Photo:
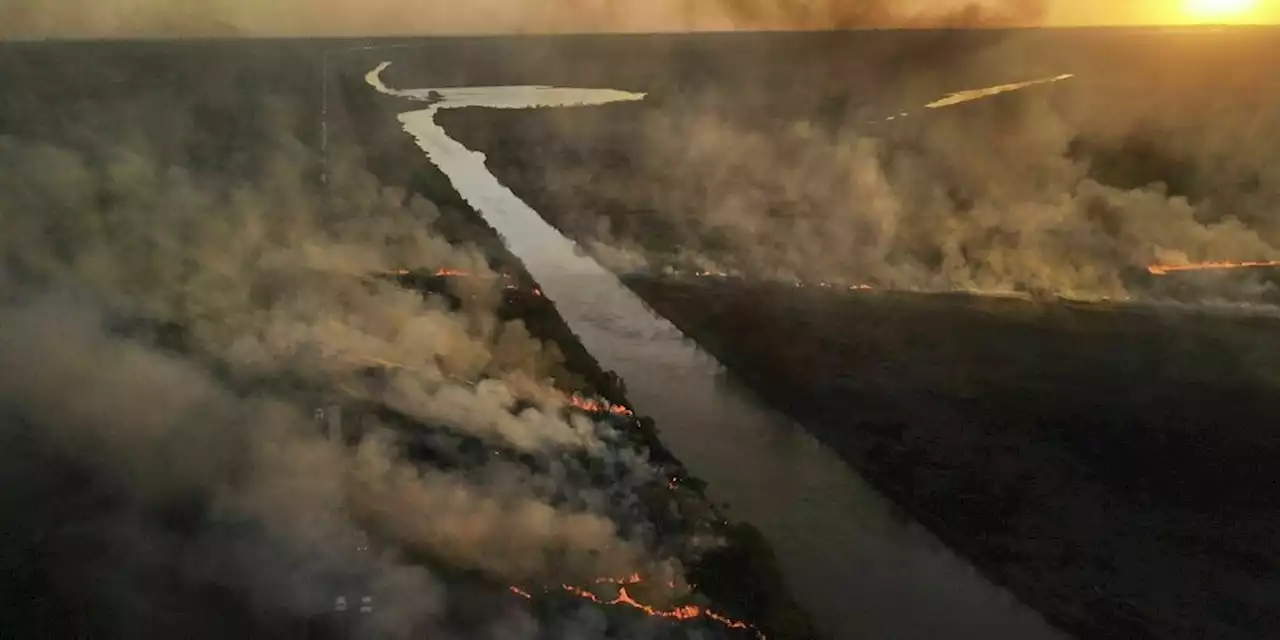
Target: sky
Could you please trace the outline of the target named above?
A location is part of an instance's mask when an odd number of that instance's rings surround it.
[[[1206,20],[1201,16],[1192,15],[1183,8],[1194,3],[1186,0],[1051,0],[1047,21],[1051,25],[1096,25],[1119,24],[1180,24],[1202,22]],[[1240,22],[1258,24],[1280,24],[1280,0],[1256,0],[1255,7],[1244,15],[1213,22]]]
[[[1207,21],[1280,24],[1280,0],[1253,0],[1257,6],[1243,15],[1215,18],[1187,13],[1183,6],[1196,3],[1231,3],[1243,0],[468,0],[280,0],[269,2],[255,0],[0,0],[0,38],[173,36],[178,35],[251,35],[255,36],[386,35],[473,33],[633,31],[679,31],[713,29],[802,29],[931,26],[1037,26],[1183,24]]]

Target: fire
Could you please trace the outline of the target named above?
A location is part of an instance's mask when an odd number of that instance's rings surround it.
[[[627,586],[640,584],[644,581],[638,573],[622,578],[602,578],[595,580],[594,584],[609,584],[618,586],[618,594],[611,599],[602,598],[588,589],[566,584],[559,585],[562,591],[582,599],[604,606],[624,606],[641,612],[648,616],[679,621],[685,621],[703,618],[712,620],[728,628],[752,632],[760,640],[765,640],[766,636],[752,625],[729,617],[706,608],[690,604],[676,606],[670,609],[662,609],[645,604],[637,599],[628,592]],[[531,593],[516,586],[510,586],[509,591],[530,601],[533,597]],[[674,588],[674,584],[668,583],[669,587]]]
[[[1172,272],[1233,269],[1267,267],[1280,267],[1280,260],[1268,260],[1266,261],[1245,261],[1241,262],[1215,261],[1177,265],[1152,264],[1148,266],[1149,273],[1158,276],[1166,275]]]
[[[432,272],[432,277],[447,278],[462,278],[471,277],[477,274],[462,269],[446,268],[439,268]],[[514,278],[509,273],[498,273],[492,276],[503,281],[503,290],[515,290],[519,288]],[[376,273],[377,275],[390,276],[404,276],[411,275],[415,271],[405,268],[399,268]],[[543,293],[540,288],[535,286],[531,292],[534,297],[543,297]]]
[[[863,283],[856,283],[852,284],[827,281],[808,281],[796,280],[789,283],[796,288],[812,287],[845,289],[851,291],[865,291],[874,290],[873,286]],[[693,277],[706,278],[715,278],[726,279],[736,277],[731,274],[720,271],[712,271],[700,270],[693,272]]]
[[[606,401],[602,401],[587,399],[575,394],[569,398],[569,404],[574,407],[590,413],[610,413],[615,415],[632,416],[633,412],[628,408],[622,405],[613,404]]]
[[[573,407],[589,413],[606,413],[619,416],[634,417],[634,412],[624,405],[611,403],[603,400],[596,400],[585,398],[575,393],[566,397],[566,403]],[[347,356],[339,356],[348,363],[369,367],[379,367],[389,369],[397,369],[407,371],[419,371],[414,367],[406,364],[368,355],[355,354]],[[452,381],[474,387],[475,383],[452,375],[447,375]]]

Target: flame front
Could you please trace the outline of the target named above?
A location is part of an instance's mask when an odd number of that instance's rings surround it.
[[[569,404],[574,407],[590,413],[610,413],[615,415],[632,416],[633,412],[627,407],[602,401],[587,399],[575,394],[569,397]]]
[[[1267,260],[1265,261],[1244,261],[1240,262],[1214,261],[1176,265],[1154,264],[1148,266],[1149,273],[1158,276],[1163,276],[1173,272],[1235,269],[1269,267],[1280,267],[1280,260]]]
[[[624,606],[643,613],[648,616],[679,621],[685,621],[703,618],[712,620],[728,628],[751,632],[760,640],[765,640],[766,636],[752,625],[729,617],[706,608],[690,604],[680,605],[670,609],[661,609],[642,603],[627,591],[627,586],[640,584],[644,581],[638,573],[622,578],[600,578],[594,581],[595,584],[609,584],[618,586],[618,593],[613,599],[605,599],[584,588],[565,584],[559,585],[562,591],[582,599],[604,606]],[[509,591],[528,600],[534,599],[530,592],[516,586],[510,586]],[[668,582],[668,587],[674,588],[674,584]]]
[[[852,291],[865,291],[874,290],[873,286],[863,283],[856,283],[852,284],[831,282],[827,281],[802,281],[798,280],[790,282],[796,287],[801,288],[812,286],[823,288],[831,288],[846,289]],[[701,278],[732,278],[736,276],[729,273],[718,271],[709,271],[702,270],[693,272],[693,276]]]

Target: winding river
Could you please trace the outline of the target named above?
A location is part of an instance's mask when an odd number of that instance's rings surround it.
[[[695,476],[707,481],[710,499],[728,503],[730,516],[756,526],[772,545],[789,587],[828,638],[891,638],[896,640],[954,638],[1034,640],[1061,637],[1040,616],[988,581],[918,525],[904,519],[852,469],[799,426],[762,405],[750,393],[725,380],[722,365],[696,347],[668,321],[651,310],[612,273],[582,253],[487,170],[484,155],[452,140],[433,118],[440,109],[576,107],[643,99],[645,95],[612,90],[517,86],[396,90],[385,86],[380,76],[388,62],[367,73],[366,81],[381,93],[426,103],[426,108],[400,113],[399,122],[465,200],[493,226],[555,304],[565,320],[601,364],[623,376],[636,411],[655,418],[663,441]]]

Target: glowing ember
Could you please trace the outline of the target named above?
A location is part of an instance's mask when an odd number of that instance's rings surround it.
[[[696,605],[682,605],[669,609],[660,609],[640,602],[627,591],[627,586],[643,583],[642,579],[637,573],[624,578],[603,578],[595,580],[595,584],[610,584],[618,586],[618,595],[611,599],[605,599],[586,589],[570,585],[559,585],[564,592],[582,599],[605,606],[624,606],[641,612],[648,616],[679,621],[687,621],[703,618],[712,620],[728,628],[752,632],[760,640],[765,640],[766,636],[752,625]],[[532,600],[532,596],[529,592],[512,585],[508,590],[521,597]]]
[[[569,398],[569,404],[574,407],[590,413],[610,413],[615,415],[632,416],[633,412],[625,406],[612,404],[606,401],[600,401],[583,398],[575,394]]]
[[[633,411],[624,405],[615,404],[602,400],[595,400],[584,398],[576,393],[567,397],[566,403],[573,407],[589,413],[607,413],[613,415],[630,417],[634,415]],[[411,371],[418,370],[406,364],[376,357],[356,354],[357,355],[339,356],[350,363],[370,367],[378,367]],[[448,378],[457,383],[474,386],[473,382],[449,375]]]
[[[813,286],[824,288],[835,288],[846,289],[852,291],[867,291],[875,289],[871,285],[863,283],[850,284],[827,281],[783,281],[797,288],[802,288]],[[735,277],[731,274],[719,271],[709,271],[701,270],[693,272],[693,276],[701,278],[718,278],[727,279]]]
[[[435,271],[434,275],[438,277],[463,277],[472,275],[468,272],[463,270],[440,268]]]
[[[461,269],[447,268],[438,268],[430,274],[434,277],[471,277],[477,275],[469,271]],[[397,276],[404,276],[416,273],[412,270],[407,268],[398,268],[377,273],[380,275]],[[512,280],[512,275],[505,273],[499,273],[481,277],[494,277],[506,280]]]
[[[1196,263],[1181,265],[1169,265],[1155,264],[1148,266],[1148,270],[1152,275],[1163,276],[1172,272],[1234,269],[1268,267],[1280,267],[1280,260],[1268,260],[1266,261],[1252,261],[1234,262],[1220,261]]]

